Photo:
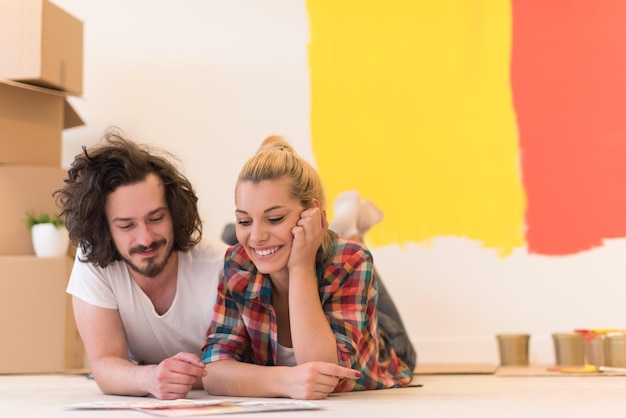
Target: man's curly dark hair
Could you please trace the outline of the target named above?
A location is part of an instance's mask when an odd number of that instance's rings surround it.
[[[186,251],[200,242],[202,233],[202,225],[197,206],[198,198],[190,182],[177,168],[172,161],[177,160],[173,155],[165,151],[138,144],[123,137],[121,131],[109,128],[101,142],[90,148],[83,147],[83,152],[77,155],[68,172],[68,176],[63,187],[54,192],[57,206],[61,209],[61,215],[65,221],[72,243],[79,247],[85,256],[81,261],[93,263],[103,268],[115,261],[122,259],[112,239],[105,213],[105,203],[108,196],[120,186],[138,183],[144,180],[148,174],[154,173],[160,178],[164,186],[165,198],[171,214],[174,232],[173,250]]]

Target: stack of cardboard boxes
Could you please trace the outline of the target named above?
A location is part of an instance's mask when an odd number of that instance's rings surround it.
[[[69,95],[78,96],[82,95],[83,23],[48,0],[0,0],[0,329],[2,333],[2,348],[0,358],[0,373],[35,373],[56,372],[80,368],[84,365],[83,349],[73,319],[70,300],[65,291],[73,260],[71,256],[52,258],[39,258],[34,255],[29,229],[24,222],[26,211],[59,213],[52,193],[61,186],[68,172],[61,167],[62,147],[62,133],[64,129],[83,124],[66,99]]]

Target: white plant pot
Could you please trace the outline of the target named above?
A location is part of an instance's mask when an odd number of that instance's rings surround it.
[[[37,256],[46,258],[51,257],[59,257],[67,254],[69,243],[69,238],[67,229],[63,226],[59,228],[56,227],[51,223],[34,224],[31,229],[31,234],[34,251]]]

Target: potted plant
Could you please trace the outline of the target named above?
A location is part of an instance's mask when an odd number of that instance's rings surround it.
[[[67,253],[69,244],[69,237],[63,221],[57,214],[51,215],[44,212],[38,214],[32,210],[26,212],[25,224],[30,228],[32,241],[35,254],[39,257],[56,257],[63,256]]]

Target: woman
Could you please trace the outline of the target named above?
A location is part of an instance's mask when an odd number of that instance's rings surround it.
[[[228,250],[214,314],[203,348],[207,374],[203,381],[206,392],[215,395],[322,399],[332,392],[386,388],[407,385],[412,377],[412,371],[379,334],[376,308],[377,288],[371,253],[357,242],[345,240],[329,230],[324,210],[326,201],[319,176],[313,167],[295,153],[282,137],[272,136],[265,140],[256,155],[247,161],[239,175],[235,192],[237,244]]]

